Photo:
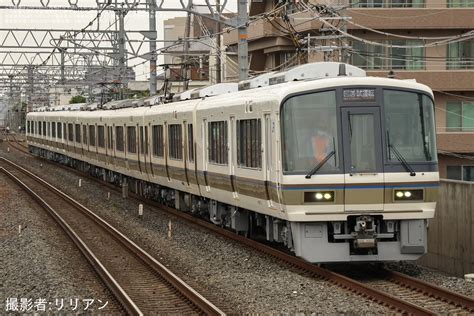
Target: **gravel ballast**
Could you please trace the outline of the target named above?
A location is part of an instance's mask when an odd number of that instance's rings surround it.
[[[43,307],[47,312],[80,313],[101,312],[109,314],[116,314],[122,311],[111,294],[98,278],[94,271],[70,239],[66,236],[64,232],[47,213],[8,178],[0,171],[1,225],[0,230],[0,252],[3,259],[0,271],[0,283],[2,287],[0,314],[8,311],[15,312],[14,299],[18,300],[17,311],[22,312],[42,312]],[[19,303],[26,300],[31,304],[23,305]],[[7,308],[7,300],[13,304]],[[107,302],[106,307],[100,309]],[[21,233],[18,232],[21,225]]]
[[[332,314],[337,313],[360,314],[383,314],[391,312],[384,307],[371,301],[355,295],[326,281],[318,280],[296,272],[278,263],[272,258],[218,237],[161,212],[152,211],[145,207],[143,219],[137,218],[138,202],[131,199],[124,200],[117,192],[110,192],[111,198],[107,200],[108,189],[96,183],[82,178],[82,188],[77,187],[79,176],[55,166],[48,165],[40,160],[29,158],[27,168],[43,176],[46,180],[70,194],[113,225],[180,276],[216,304],[228,311],[236,313],[311,313]],[[23,157],[22,153],[12,152],[6,157]],[[172,237],[168,238],[168,225],[171,220],[172,227]]]

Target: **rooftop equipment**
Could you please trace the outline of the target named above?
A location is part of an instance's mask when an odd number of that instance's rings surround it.
[[[268,73],[262,74],[256,77],[246,80],[239,82],[238,86],[240,91],[241,90],[246,90],[251,89],[268,86],[269,84],[269,78],[275,75],[277,73],[275,72],[270,72]]]
[[[235,92],[239,91],[238,90],[238,83],[221,83],[217,84],[201,88],[191,93],[191,98],[193,99],[212,96],[225,94]]]

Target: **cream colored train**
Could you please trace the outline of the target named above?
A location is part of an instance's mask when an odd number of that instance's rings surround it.
[[[142,100],[117,101],[105,105],[103,109],[32,112],[27,115],[27,138],[31,152],[75,167],[118,184],[127,184],[130,190],[171,205],[181,210],[205,216],[214,223],[253,237],[284,244],[297,255],[313,262],[416,260],[427,251],[427,219],[434,217],[439,179],[435,138],[433,93],[427,86],[411,81],[366,76],[364,71],[350,65],[334,63],[315,63],[297,67],[285,72],[267,74],[239,84],[223,84],[176,95],[173,102],[163,102],[159,97]]]

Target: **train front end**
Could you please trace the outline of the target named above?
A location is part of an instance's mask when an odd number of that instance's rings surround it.
[[[293,239],[293,245],[296,255],[312,262],[380,261],[415,260],[427,252],[427,237],[428,219],[434,217],[439,181],[437,159],[433,96],[430,89],[417,83],[399,80],[366,77],[357,79],[336,79],[331,86],[292,93],[283,100],[281,107],[282,175],[281,191]]]

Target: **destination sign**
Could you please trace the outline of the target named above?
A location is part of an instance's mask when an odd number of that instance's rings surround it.
[[[343,92],[343,100],[346,101],[359,101],[371,102],[375,101],[375,89],[344,89]]]

